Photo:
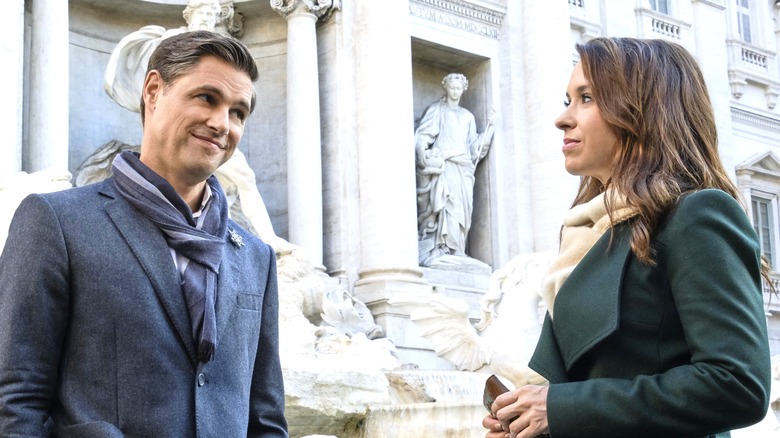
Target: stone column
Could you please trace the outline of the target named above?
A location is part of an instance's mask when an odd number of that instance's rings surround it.
[[[322,168],[317,41],[316,32],[316,22],[332,5],[332,0],[271,0],[271,7],[286,18],[288,26],[287,37],[287,143],[288,213],[289,241],[304,248],[310,255],[314,264],[321,267],[323,258]]]
[[[360,0],[351,4],[355,9],[355,46],[357,129],[360,199],[361,268],[356,286],[357,296],[367,303],[382,303],[396,292],[408,291],[423,284],[422,272],[418,264],[412,78],[410,22],[408,0],[397,0],[382,2]],[[371,311],[381,320],[381,312],[374,306]]]
[[[525,113],[525,140],[529,149],[529,189],[531,200],[534,246],[535,251],[557,250],[562,220],[576,191],[579,179],[566,173],[561,148],[563,144],[563,133],[554,127],[554,122],[563,110],[563,106],[550,103],[551,96],[563,96],[573,67],[574,47],[572,43],[571,27],[566,4],[562,2],[515,1],[508,6],[507,17],[522,35],[518,53],[513,54],[515,59],[542,59],[546,61],[526,63],[520,70],[511,70],[515,74],[521,70],[520,80],[525,91],[525,99],[520,101]],[[557,56],[549,56],[553,52]]]
[[[29,142],[25,164],[26,170],[32,172],[50,168],[61,170],[68,170],[69,112],[69,19],[68,2],[60,0],[33,0],[32,11],[29,99]]]
[[[4,91],[8,105],[8,112],[6,116],[0,118],[0,132],[6,133],[6,144],[0,148],[0,181],[9,176],[21,170],[22,119],[23,97],[24,25],[24,0],[11,0],[6,5],[6,20],[4,26],[0,27],[0,59],[4,59],[4,65],[7,76],[5,76],[7,83]]]

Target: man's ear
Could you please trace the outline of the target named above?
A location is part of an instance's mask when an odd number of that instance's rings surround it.
[[[163,91],[163,80],[158,70],[151,70],[146,75],[143,86],[142,93],[146,110],[154,111],[156,102],[159,96]]]

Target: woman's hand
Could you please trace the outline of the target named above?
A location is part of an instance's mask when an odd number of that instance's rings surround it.
[[[486,434],[486,438],[505,438],[509,434],[502,429],[501,423],[491,414],[489,414],[483,419],[482,424],[485,429],[488,429],[488,433]]]
[[[497,397],[492,406],[492,414],[485,417],[482,424],[489,431],[485,438],[530,438],[549,433],[546,405],[548,386],[527,385],[505,393]]]

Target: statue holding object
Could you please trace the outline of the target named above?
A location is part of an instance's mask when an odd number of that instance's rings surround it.
[[[476,261],[467,257],[466,244],[471,224],[476,164],[487,155],[493,137],[493,123],[495,111],[489,112],[487,125],[482,133],[477,133],[476,121],[472,113],[460,106],[461,97],[468,87],[468,80],[463,74],[451,73],[443,78],[442,83],[445,93],[443,97],[426,108],[415,132],[419,258],[420,265],[442,267],[463,265],[465,263],[474,265]]]

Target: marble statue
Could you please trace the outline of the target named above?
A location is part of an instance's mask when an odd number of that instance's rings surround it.
[[[473,114],[459,105],[461,98],[468,87],[468,80],[463,74],[453,73],[443,77],[442,83],[445,93],[443,97],[426,108],[415,131],[419,257],[421,266],[434,266],[438,263],[459,265],[468,260],[466,245],[473,208],[474,175],[478,162],[485,157],[492,141],[494,112],[490,112],[485,130],[479,135]]]
[[[451,362],[458,370],[494,373],[517,386],[542,383],[546,380],[526,366],[540,334],[542,318],[545,310],[541,294],[541,277],[555,254],[551,252],[544,252],[518,256],[491,275],[488,292],[480,301],[482,317],[476,325],[469,321],[468,306],[465,301],[439,293],[414,295],[408,294],[395,296],[389,300],[389,304],[406,308],[412,321],[420,330],[422,337],[428,340],[437,355]]]
[[[219,0],[190,0],[183,13],[187,26],[168,30],[158,25],[148,25],[124,37],[112,52],[104,76],[104,89],[109,96],[123,107],[134,112],[140,112],[141,90],[149,58],[161,40],[186,31],[201,30],[209,30],[228,35],[238,36],[243,28],[243,16],[235,13],[232,3],[221,5]]]

